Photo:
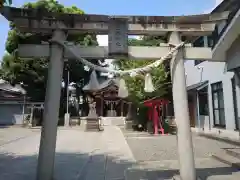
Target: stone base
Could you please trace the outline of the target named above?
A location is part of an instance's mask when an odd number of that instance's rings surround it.
[[[70,124],[70,114],[69,113],[65,113],[64,118],[64,126],[69,126]]]
[[[87,117],[86,120],[85,131],[100,131],[100,125],[99,118],[91,118]]]
[[[133,128],[132,125],[133,127],[133,121],[128,121],[130,120],[126,121],[125,122],[125,129],[130,130],[134,129]]]
[[[80,121],[79,117],[72,117],[70,120],[70,126],[80,126]]]

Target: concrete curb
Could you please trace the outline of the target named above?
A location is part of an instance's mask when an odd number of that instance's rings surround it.
[[[203,133],[198,132],[197,134],[196,132],[197,135],[201,137],[205,137],[205,138],[219,141],[223,142],[236,146],[240,146],[240,142],[239,140],[235,140],[228,138],[224,137],[220,137],[213,135],[211,135]]]
[[[228,165],[234,168],[240,169],[240,163],[238,163],[232,162],[232,161],[227,159],[226,156],[223,158],[217,155],[213,154],[209,155],[214,159],[218,161]]]
[[[181,175],[177,175],[173,177],[172,180],[182,180],[180,176]],[[197,177],[196,180],[203,180],[199,177]]]

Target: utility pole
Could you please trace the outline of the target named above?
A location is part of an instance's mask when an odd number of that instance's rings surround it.
[[[66,90],[66,97],[67,95],[66,100],[66,112],[64,118],[64,124],[65,126],[69,126],[70,117],[69,112],[69,88],[70,74],[69,68],[67,65],[67,84],[64,85],[68,87],[66,87],[67,92]]]

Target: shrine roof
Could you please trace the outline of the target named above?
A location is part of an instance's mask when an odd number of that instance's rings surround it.
[[[11,92],[23,94],[26,94],[26,90],[21,87],[21,85],[17,84],[14,86],[13,86],[9,83],[6,81],[0,79],[1,80],[0,83],[0,90]]]
[[[112,85],[114,85],[118,87],[119,85],[119,83],[120,79],[118,78],[110,78],[112,79],[102,80],[97,80],[99,81],[99,85],[98,89],[99,91],[108,87]],[[85,91],[90,91],[92,90],[89,83],[87,84],[83,87],[84,92]]]

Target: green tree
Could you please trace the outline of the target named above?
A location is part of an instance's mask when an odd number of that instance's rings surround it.
[[[11,5],[12,4],[12,0],[0,0],[0,8],[4,6],[2,5]]]
[[[146,93],[144,90],[144,77],[143,75],[139,75],[135,77],[126,76],[123,78],[127,81],[126,82],[129,92],[129,98],[136,104],[138,104],[143,101],[149,98],[156,97],[164,97],[168,95],[169,95],[170,73],[169,75],[168,63],[165,63],[156,68],[153,69],[150,74],[151,74],[154,86],[156,90],[154,92],[150,93]],[[146,36],[139,39],[129,39],[129,45],[132,46],[159,46],[161,42],[165,42],[160,38],[162,37],[154,36]],[[145,66],[155,61],[151,60],[130,60],[122,59],[115,62],[120,69],[125,70],[141,67]]]
[[[12,55],[17,48],[19,44],[25,44],[23,43],[34,44],[39,44],[43,41],[47,41],[52,37],[48,35],[42,35],[30,33],[23,33],[19,32],[17,28],[11,23],[10,29],[6,43],[6,50],[8,53],[3,57],[1,71],[1,78],[5,79],[13,84],[23,82],[27,91],[28,95],[32,100],[41,101],[45,98],[45,90],[47,75],[48,63],[49,59],[38,58],[36,59],[29,59],[17,58]],[[54,0],[48,0],[44,1],[40,0],[34,3],[28,3],[23,6],[25,8],[36,8],[49,11],[50,12],[68,13],[83,14],[84,12],[75,6],[69,7],[65,7],[61,4]],[[70,74],[70,81],[76,82],[85,78],[86,83],[89,76],[89,72],[84,71],[83,65],[75,60],[71,60],[64,65],[69,67]],[[94,46],[98,45],[97,42],[96,35],[83,34],[79,33],[79,34],[72,36],[68,36],[68,40],[73,42],[79,44],[86,46]],[[65,82],[68,76],[65,70],[63,78]]]

